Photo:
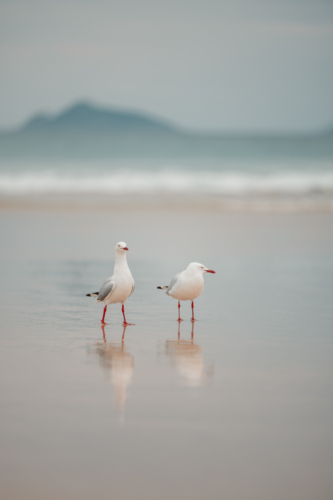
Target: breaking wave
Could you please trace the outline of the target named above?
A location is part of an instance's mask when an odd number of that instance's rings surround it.
[[[45,194],[49,193],[60,194],[72,193],[79,194],[89,193],[100,194],[164,194],[210,194],[227,196],[262,195],[300,195],[333,193],[333,172],[287,172],[260,174],[240,172],[193,171],[132,171],[128,170],[115,172],[83,173],[78,172],[67,174],[63,172],[50,171],[5,173],[0,173],[0,194],[5,195]]]

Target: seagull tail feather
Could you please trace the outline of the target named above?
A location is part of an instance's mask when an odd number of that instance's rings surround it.
[[[168,289],[168,286],[158,286],[157,289],[166,290]]]
[[[96,292],[94,293],[86,294],[86,296],[93,297],[98,297],[99,293],[100,292]]]

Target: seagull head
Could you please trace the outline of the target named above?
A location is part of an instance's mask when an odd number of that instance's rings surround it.
[[[209,273],[214,273],[215,275],[215,271],[211,269],[209,269],[205,266],[199,263],[195,262],[191,263],[186,269],[193,273],[202,273],[200,274]]]
[[[121,242],[117,243],[117,244],[115,248],[116,251],[123,253],[124,251],[128,251],[129,250],[125,242]]]

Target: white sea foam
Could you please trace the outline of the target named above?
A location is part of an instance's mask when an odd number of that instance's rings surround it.
[[[63,193],[130,194],[152,194],[161,193],[170,194],[174,193],[183,194],[207,194],[240,196],[245,195],[268,195],[272,194],[285,195],[302,195],[314,193],[333,193],[333,172],[287,172],[264,174],[259,174],[240,172],[193,171],[125,171],[121,170],[116,172],[84,173],[67,174],[63,172],[55,171],[0,173],[0,194],[7,195],[41,194],[52,193],[59,194]]]

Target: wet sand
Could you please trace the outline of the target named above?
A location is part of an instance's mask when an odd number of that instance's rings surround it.
[[[333,213],[333,194],[331,190],[324,192],[317,190],[304,194],[286,193],[282,195],[278,193],[265,194],[260,192],[249,194],[243,193],[239,195],[224,195],[212,193],[167,193],[163,192],[140,194],[110,194],[86,193],[82,194],[70,193],[60,195],[56,193],[36,194],[5,195],[1,193],[0,200],[0,211],[7,211],[80,212],[89,210],[91,212],[127,212],[166,211],[170,213],[189,211],[193,213],[248,214],[266,214]]]
[[[332,306],[333,284],[333,214],[232,214],[184,209],[178,212],[157,208],[124,211],[116,208],[102,210],[8,210],[0,211],[1,245],[1,333],[0,365],[1,405],[1,485],[5,500],[80,499],[154,500],[158,499],[307,500],[332,498],[333,432]],[[136,324],[123,330],[120,305],[109,307],[104,331],[99,324],[103,308],[85,296],[112,273],[114,243],[124,239],[130,248],[128,258],[136,283],[136,291],[126,304],[127,319]],[[192,260],[196,260],[216,270],[217,274],[206,276],[204,293],[196,302],[197,323],[190,324],[190,303],[182,305],[183,322],[178,330],[176,302],[155,289]]]

